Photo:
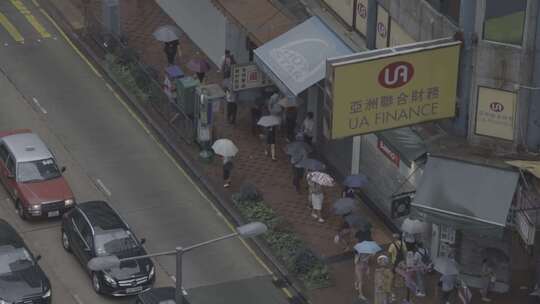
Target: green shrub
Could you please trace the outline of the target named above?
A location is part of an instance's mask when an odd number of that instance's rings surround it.
[[[278,216],[275,212],[260,199],[252,200],[249,198],[260,198],[260,196],[252,195],[259,192],[252,189],[255,187],[247,186],[247,190],[241,193],[236,193],[232,195],[233,202],[243,217],[248,221],[259,221],[265,223],[269,229],[262,237],[266,241],[274,255],[283,262],[286,268],[304,282],[305,286],[310,289],[326,287],[330,285],[330,278],[328,270],[325,265],[290,229],[290,225],[282,218]]]

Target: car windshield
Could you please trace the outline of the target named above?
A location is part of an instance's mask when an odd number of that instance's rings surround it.
[[[38,160],[36,161],[22,162],[18,164],[17,177],[18,181],[25,182],[41,181],[56,178],[60,176],[60,172],[53,158]]]
[[[16,248],[11,245],[4,245],[0,247],[0,275],[3,275],[23,270],[33,265],[33,262],[31,256],[27,250],[23,247]]]
[[[99,256],[113,255],[117,255],[131,251],[140,247],[137,242],[129,230],[118,229],[96,234],[95,238],[95,242],[96,254]]]

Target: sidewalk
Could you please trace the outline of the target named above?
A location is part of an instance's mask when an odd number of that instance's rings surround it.
[[[235,160],[235,167],[233,171],[233,183],[231,188],[224,189],[221,177],[221,163],[218,158],[208,165],[198,164],[215,189],[227,199],[238,190],[241,184],[246,181],[253,183],[262,192],[266,202],[292,225],[294,230],[315,253],[327,261],[334,283],[332,287],[309,291],[307,295],[311,303],[318,304],[346,304],[355,302],[355,292],[353,288],[353,262],[351,253],[344,253],[340,246],[334,244],[333,239],[339,224],[338,218],[329,213],[329,205],[340,196],[340,186],[325,189],[326,223],[318,223],[310,215],[307,205],[307,195],[305,187],[300,195],[293,189],[291,167],[282,149],[285,145],[284,137],[280,135],[277,140],[278,161],[274,162],[264,155],[264,141],[251,133],[249,105],[240,104],[236,126],[229,126],[224,119],[224,106],[216,117],[214,138],[229,138],[235,142],[240,151]],[[153,0],[138,0],[121,8],[122,29],[127,36],[129,45],[140,52],[142,61],[161,72],[167,63],[161,44],[153,39],[152,34],[153,30],[161,25],[174,23]],[[361,211],[373,225],[373,239],[380,244],[390,243],[391,232],[375,214],[364,204],[360,204]],[[182,56],[179,64],[184,71],[189,74],[185,65],[191,58],[204,56],[197,46],[185,35],[179,40]],[[414,301],[414,303],[437,303],[435,295],[437,277],[433,275],[427,283],[428,297]],[[190,155],[194,162],[198,161],[198,151],[195,146],[186,146],[179,140],[174,140],[176,144]],[[222,83],[216,66],[207,75],[207,83]],[[372,282],[365,288],[367,297],[371,298]],[[511,303],[505,299],[499,299],[491,303]],[[168,128],[163,118],[157,117],[162,123],[161,127]],[[472,303],[480,303],[477,292],[473,291],[476,300]],[[50,0],[56,3],[72,2],[68,0]],[[167,132],[174,136],[169,127]],[[374,277],[370,276],[370,282]]]

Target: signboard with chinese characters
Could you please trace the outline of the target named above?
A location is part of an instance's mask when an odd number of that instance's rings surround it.
[[[354,25],[353,24],[354,6],[354,0],[324,0],[325,3],[338,15],[350,26]]]
[[[515,110],[516,112],[516,94],[511,92],[488,88],[486,87],[479,87],[478,92],[476,118],[476,124],[475,133],[481,135],[489,136],[509,140],[514,140]]]
[[[231,80],[232,90],[237,91],[255,88],[269,86],[273,84],[258,68],[255,64],[245,64],[243,65],[235,65],[232,67]]]
[[[367,36],[367,27],[368,5],[368,0],[357,0],[357,3],[355,11],[356,15],[356,21],[355,26],[356,30],[360,32],[362,35]]]
[[[330,63],[329,80],[331,87],[328,91],[332,102],[332,128],[331,133],[333,139],[385,130],[455,116],[455,108],[460,42],[453,41],[424,47],[419,47],[371,57],[366,57],[348,61],[344,57],[342,61]]]
[[[388,47],[389,27],[389,14],[382,6],[378,5],[377,8],[377,15],[376,34],[376,38],[375,45],[377,49],[384,48]]]

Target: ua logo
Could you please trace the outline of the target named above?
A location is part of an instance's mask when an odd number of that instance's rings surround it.
[[[389,64],[382,69],[379,74],[378,80],[381,85],[386,88],[397,88],[402,86],[408,83],[412,78],[414,74],[414,68],[410,63],[402,61],[398,61]]]

